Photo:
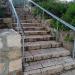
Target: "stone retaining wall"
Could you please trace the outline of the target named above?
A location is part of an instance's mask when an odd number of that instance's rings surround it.
[[[16,73],[16,75],[20,75],[17,73],[22,72],[22,61],[21,57],[22,59],[21,50],[21,37],[17,32],[12,29],[2,29],[4,30],[0,30],[0,75],[4,75],[4,73],[2,73],[2,72],[4,68],[9,69],[6,71],[10,71],[5,73],[9,73],[9,75],[13,75],[13,73]],[[6,65],[7,63],[8,61],[8,66]],[[4,66],[3,64],[4,62]]]

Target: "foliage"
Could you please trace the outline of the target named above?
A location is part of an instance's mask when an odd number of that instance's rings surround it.
[[[63,19],[68,22],[74,25],[75,27],[75,3],[71,3],[68,8],[66,12],[67,13],[63,13],[65,14],[62,16],[62,20]]]
[[[56,29],[60,31],[60,30],[65,31],[69,31],[70,29],[59,22],[55,20],[52,19],[50,22],[51,26]]]
[[[6,20],[3,20],[4,18],[10,16],[7,12],[6,9],[7,11],[6,7],[7,8],[5,4],[6,4],[7,0],[0,0],[0,18],[2,18],[0,21],[0,29],[2,29],[9,28],[7,22],[4,21]]]
[[[5,17],[6,9],[5,7],[3,7],[4,5],[3,5],[3,1],[2,0],[0,0],[0,18],[2,18]],[[5,1],[5,0],[4,1]]]
[[[66,1],[65,3],[61,3],[61,2],[56,2],[57,0],[33,0],[36,2],[41,6],[47,9],[49,11],[61,18],[67,22],[73,25],[73,26],[75,26],[75,3],[74,2],[67,3]],[[68,27],[64,27],[61,23],[58,23],[58,29],[62,29],[62,30],[69,30],[69,28]],[[55,20],[52,21],[52,24],[55,28],[57,28],[57,21]],[[48,15],[46,13],[45,16],[46,18],[49,18]],[[40,13],[40,11],[38,13]],[[39,9],[38,9],[39,10]],[[47,17],[46,16],[47,16]]]
[[[64,41],[72,42],[74,38],[68,34],[67,36],[66,34],[66,38],[65,36]]]
[[[4,17],[5,13],[5,9],[1,8],[0,9],[0,18]]]
[[[65,3],[59,3],[54,0],[33,0],[36,2],[38,1],[38,4],[43,7],[45,8],[54,14],[60,17],[61,17],[64,12],[66,11],[67,7],[67,3],[63,4]]]

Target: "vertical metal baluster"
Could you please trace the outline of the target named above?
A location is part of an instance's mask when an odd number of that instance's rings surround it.
[[[24,1],[24,11],[25,9],[25,3],[26,5],[25,0]]]
[[[75,37],[74,39],[74,44],[73,48],[72,57],[75,58]]]
[[[59,22],[57,20],[56,24],[57,26],[56,30],[57,28],[56,33],[56,41],[59,41]]]
[[[35,7],[36,11],[36,19],[39,19],[37,18],[38,16],[38,9],[39,8]]]
[[[43,10],[42,18],[44,21],[44,12]]]
[[[43,24],[44,18],[44,11],[42,11],[42,19],[41,17],[42,21],[42,25]]]
[[[23,59],[22,57],[22,63],[23,63],[22,66],[23,68],[24,65],[23,64],[26,63],[26,60],[24,60],[24,54],[25,50],[24,45],[25,45],[24,40],[24,35],[22,35],[22,47],[23,45],[22,50],[22,55]],[[24,72],[24,67],[23,70]]]

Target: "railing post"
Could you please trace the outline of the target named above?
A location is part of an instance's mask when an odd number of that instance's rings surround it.
[[[75,58],[75,37],[74,39],[74,43],[73,48],[72,57]]]
[[[44,10],[42,14],[42,18],[44,21]]]
[[[29,1],[28,0],[24,0],[24,8],[29,7]]]
[[[26,5],[26,0],[24,0],[24,10]]]
[[[42,24],[43,24],[44,18],[44,11],[42,11],[41,20],[42,20]]]
[[[59,41],[59,22],[57,20],[56,25],[57,25],[56,30],[57,28],[56,33],[56,41]]]
[[[36,12],[35,17],[36,15],[36,20],[38,16],[38,9],[39,8],[35,7]]]
[[[34,7],[34,8],[36,11],[35,17],[36,15],[37,17],[38,11],[37,7]],[[34,13],[33,12],[33,14],[34,14]]]

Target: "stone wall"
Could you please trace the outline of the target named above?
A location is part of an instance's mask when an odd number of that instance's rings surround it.
[[[0,75],[4,75],[4,72],[3,72],[1,72],[5,70],[2,69],[6,69],[7,71],[6,70],[5,73],[10,73],[9,74],[9,75],[13,75],[11,74],[16,73],[16,75],[20,75],[18,74],[22,75],[20,74],[22,71],[22,61],[21,57],[22,59],[21,50],[21,37],[17,32],[12,29],[2,29],[4,30],[0,30],[0,72],[1,74]]]

